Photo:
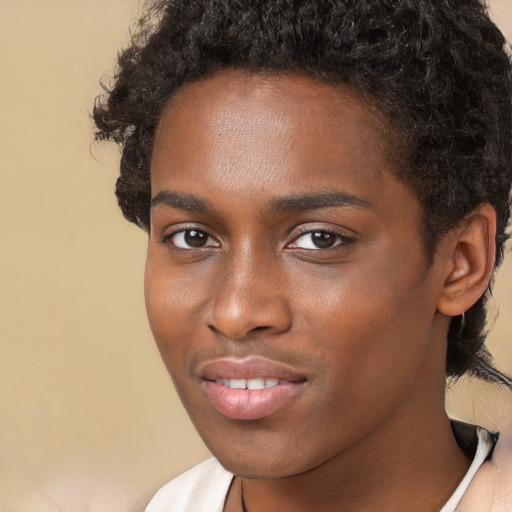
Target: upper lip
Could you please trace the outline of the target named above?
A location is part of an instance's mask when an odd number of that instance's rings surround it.
[[[298,382],[306,380],[305,375],[287,365],[263,358],[255,356],[243,359],[231,358],[222,358],[209,361],[200,365],[198,369],[198,375],[205,380],[228,379],[241,379],[270,378]]]

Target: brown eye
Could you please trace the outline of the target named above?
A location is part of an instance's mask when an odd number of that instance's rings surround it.
[[[326,232],[312,232],[311,237],[312,243],[318,248],[323,249],[328,248],[333,246],[336,240],[336,235]]]
[[[184,239],[185,243],[192,247],[203,247],[206,243],[208,238],[207,234],[201,231],[193,230],[186,230],[184,233]]]
[[[304,233],[299,236],[290,244],[289,248],[294,248],[312,250],[330,249],[338,246],[347,245],[353,242],[353,238],[338,233],[322,230],[318,230],[316,231],[309,231]]]
[[[209,247],[219,247],[219,244],[207,232],[196,229],[185,229],[172,234],[166,238],[166,241],[181,249],[197,249]]]

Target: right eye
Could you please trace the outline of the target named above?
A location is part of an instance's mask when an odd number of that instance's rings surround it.
[[[189,250],[213,247],[220,247],[220,244],[211,236],[206,231],[190,228],[192,229],[186,229],[174,232],[164,238],[164,243],[169,243],[180,249]]]

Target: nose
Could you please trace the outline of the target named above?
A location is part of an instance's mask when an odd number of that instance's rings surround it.
[[[214,284],[208,327],[215,332],[220,333],[230,339],[241,340],[245,338],[249,338],[258,333],[265,335],[277,334],[285,332],[291,328],[291,314],[286,289],[284,272],[279,270],[277,262],[269,262],[260,257],[246,253],[232,256]]]

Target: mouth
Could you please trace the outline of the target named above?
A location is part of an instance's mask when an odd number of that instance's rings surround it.
[[[270,378],[258,377],[260,378],[242,379],[231,379],[225,378],[219,379],[215,379],[214,383],[233,389],[243,389],[256,390],[268,388],[291,383],[291,382],[286,380],[275,378]]]
[[[220,413],[229,418],[240,420],[253,420],[265,418],[276,413],[294,401],[304,391],[304,385],[307,381],[306,377],[294,369],[276,362],[254,357],[247,359],[223,359],[212,361],[201,367],[199,371],[207,397],[212,404]]]

